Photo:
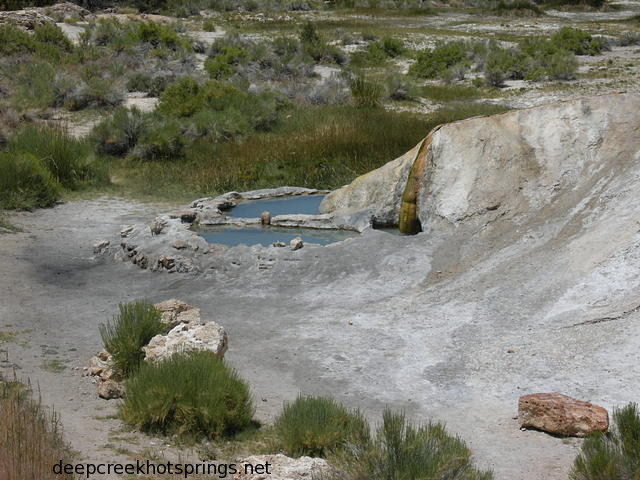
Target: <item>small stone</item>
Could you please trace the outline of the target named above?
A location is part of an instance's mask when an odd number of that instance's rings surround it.
[[[290,249],[294,251],[303,248],[304,245],[302,240],[300,236],[296,237],[290,241]]]
[[[102,253],[106,247],[110,245],[110,241],[106,240],[101,240],[93,244],[93,252],[96,254]]]
[[[120,237],[125,238],[129,236],[133,233],[135,226],[131,225],[127,226],[125,226],[121,229],[120,233]]]
[[[270,225],[271,223],[271,216],[270,212],[266,211],[264,211],[263,213],[262,211],[260,218],[262,226],[263,225]]]
[[[272,243],[272,246],[277,247],[286,247],[286,244],[283,242],[280,241],[276,241]]]
[[[122,397],[123,393],[123,387],[119,383],[112,380],[108,380],[98,383],[97,388],[97,392],[100,398],[107,399],[113,399]]]

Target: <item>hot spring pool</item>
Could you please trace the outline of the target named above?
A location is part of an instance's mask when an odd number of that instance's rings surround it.
[[[239,203],[225,214],[235,218],[259,218],[262,212],[269,211],[272,217],[279,215],[290,214],[319,214],[319,207],[324,195],[305,195],[303,196],[294,196],[286,198],[278,198],[265,200],[247,201]]]
[[[291,240],[299,236],[306,243],[314,243],[324,245],[336,242],[359,235],[355,232],[344,230],[327,230],[303,228],[294,228],[267,226],[246,227],[220,226],[200,226],[192,229],[209,243],[222,244],[231,246],[243,244],[268,246],[277,241],[283,242],[288,245]]]

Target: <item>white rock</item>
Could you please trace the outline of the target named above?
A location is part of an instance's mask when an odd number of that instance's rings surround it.
[[[296,237],[290,241],[290,246],[291,250],[297,250],[303,248],[304,244],[301,238],[300,236]]]
[[[155,362],[167,359],[176,353],[183,353],[191,351],[207,351],[221,358],[225,355],[228,345],[227,335],[223,327],[214,322],[209,322],[204,324],[198,324],[182,323],[173,328],[167,335],[158,335],[152,338],[148,345],[142,348],[145,354],[145,360],[151,362]]]

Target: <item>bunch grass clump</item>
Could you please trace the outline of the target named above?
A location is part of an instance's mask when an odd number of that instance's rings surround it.
[[[570,476],[570,480],[630,480],[640,478],[640,412],[636,403],[631,403],[620,409],[616,409],[613,414],[612,427],[609,434],[598,432],[591,435],[584,441],[580,454],[576,458]]]
[[[100,325],[100,332],[105,350],[111,354],[115,366],[122,375],[126,377],[137,371],[144,358],[142,347],[146,346],[155,335],[162,334],[167,331],[167,325],[162,322],[160,312],[150,303],[146,301],[136,301],[119,305],[119,314],[114,317],[112,322]]]
[[[473,466],[471,451],[460,437],[450,435],[441,423],[429,423],[415,426],[408,422],[404,414],[385,409],[382,423],[370,448],[357,454],[351,469],[355,478],[366,478],[378,480],[452,480],[456,479],[475,480],[492,480],[493,474],[489,471],[482,471]]]
[[[232,435],[252,426],[254,408],[248,384],[224,361],[207,352],[193,352],[188,354],[177,354],[157,364],[143,364],[132,378],[126,381],[126,395],[120,409],[120,416],[127,423],[147,432],[184,435],[196,437],[201,436],[211,439]]]
[[[105,169],[95,160],[90,143],[68,136],[62,128],[40,125],[27,125],[9,138],[5,149],[0,154],[0,207],[8,209],[29,209],[53,206],[65,190],[77,190],[91,184],[107,184],[108,180]]]
[[[357,410],[348,409],[332,399],[327,397],[299,396],[294,402],[285,404],[282,412],[275,422],[275,427],[282,449],[290,456],[306,456],[323,457],[347,448],[351,445],[357,445],[360,449],[369,442],[369,426],[361,413]]]
[[[29,387],[15,380],[7,381],[0,377],[0,477],[4,480],[53,479],[52,466],[60,461],[70,464],[71,456],[70,450],[62,438],[62,431],[58,416],[45,410],[39,400],[35,400]],[[61,474],[54,477],[61,480],[74,480],[74,475]]]

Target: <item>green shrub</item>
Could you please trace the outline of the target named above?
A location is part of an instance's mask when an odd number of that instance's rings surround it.
[[[122,107],[116,109],[112,117],[104,120],[93,129],[92,136],[95,142],[98,153],[109,155],[125,155],[131,151],[148,129],[148,123],[147,118],[141,111],[136,108],[130,109]]]
[[[350,81],[350,89],[354,104],[358,107],[371,108],[380,106],[382,102],[382,98],[384,94],[384,88],[380,85],[366,79],[362,76],[357,76]]]
[[[578,29],[565,26],[552,35],[551,42],[559,49],[564,49],[579,55],[599,55],[606,46],[602,39],[593,37],[588,33]]]
[[[222,360],[205,351],[183,355],[174,355],[170,358],[157,364],[143,364],[134,376],[125,382],[126,395],[120,409],[120,415],[125,422],[144,431],[153,432],[201,436],[216,438],[233,434],[251,426],[254,409],[248,384],[239,377],[237,373]]]
[[[224,46],[211,57],[206,59],[204,67],[211,79],[224,79],[234,74],[236,70],[236,66],[248,58],[247,52],[241,48],[230,46]]]
[[[49,207],[55,204],[59,197],[61,192],[60,186],[41,162],[31,154],[20,152],[18,153],[0,153],[0,199],[0,208],[7,209],[27,209]]]
[[[608,435],[598,432],[591,435],[584,441],[580,454],[576,458],[570,476],[571,480],[608,480],[633,479],[640,478],[640,414],[637,404],[631,403],[621,409],[614,409],[612,427]]]
[[[514,0],[507,2],[500,0],[494,9],[494,12],[498,14],[516,14],[520,12],[529,12],[535,15],[542,15],[543,13],[542,9],[534,3],[528,0]]]
[[[184,129],[198,136],[210,134],[217,140],[226,140],[255,131],[269,131],[278,120],[278,112],[287,104],[277,96],[269,92],[251,93],[238,89],[229,83],[217,81],[209,81],[200,86],[193,78],[184,77],[177,82],[168,86],[162,94],[158,108],[158,112],[183,119]]]
[[[310,57],[316,62],[331,62],[339,64],[345,63],[346,59],[337,47],[327,44],[319,35],[315,26],[312,22],[306,22],[300,30],[299,38],[303,52]]]
[[[416,61],[409,69],[410,74],[423,78],[435,78],[443,74],[446,70],[455,65],[464,62],[466,57],[466,47],[464,42],[460,41],[453,41],[438,45],[433,49],[425,49],[417,54]]]
[[[180,159],[184,156],[184,148],[186,143],[180,123],[176,120],[170,118],[164,119],[154,116],[144,129],[140,137],[132,151],[132,156],[136,159],[144,161],[176,161]]]
[[[331,453],[335,453],[351,446],[365,447],[369,440],[369,427],[362,414],[357,410],[350,410],[330,398],[307,396],[299,396],[293,403],[285,403],[282,412],[275,421],[275,428],[281,448],[287,455],[296,457],[304,455],[318,457],[325,457]]]
[[[71,42],[64,34],[60,28],[54,25],[46,24],[35,27],[34,31],[34,40],[37,42],[49,44],[68,52],[72,50],[73,46]]]
[[[382,40],[370,43],[364,51],[353,53],[351,57],[351,63],[355,65],[380,65],[388,59],[391,58],[395,58],[401,55],[405,52],[404,41],[389,36],[385,36]]]
[[[4,56],[16,55],[33,52],[36,50],[37,43],[33,37],[24,31],[12,25],[4,24],[0,24],[0,54]]]
[[[372,447],[357,454],[354,468],[357,478],[366,478],[382,480],[454,479],[477,480],[491,480],[493,476],[492,472],[483,472],[474,467],[471,458],[471,452],[462,439],[449,435],[441,423],[429,423],[425,425],[414,426],[410,424],[402,413],[394,413],[387,408],[383,414],[383,422],[377,433]]]
[[[172,76],[168,75],[157,75],[153,76],[143,72],[135,72],[129,75],[127,82],[126,87],[129,92],[135,91],[138,92],[147,92],[149,97],[158,97],[173,80]]]
[[[149,22],[139,22],[135,31],[135,37],[139,42],[149,44],[156,48],[164,47],[171,50],[186,49],[190,47],[189,42],[180,37],[176,31],[169,26],[165,26],[150,20]]]
[[[103,180],[100,176],[100,169],[96,166],[91,147],[87,141],[76,139],[67,135],[63,129],[53,127],[28,125],[18,132],[9,142],[6,150],[10,153],[29,153],[38,159],[49,171],[55,180],[65,187],[71,189],[78,188],[82,182],[86,182],[94,180]]]
[[[15,94],[11,100],[16,110],[21,111],[32,109],[44,109],[50,106],[56,105],[56,101],[55,92],[53,87],[55,84],[56,70],[49,62],[34,60],[17,65],[12,75],[15,86]]]
[[[208,32],[215,32],[216,30],[215,24],[212,19],[205,19],[203,22],[202,27],[203,31]]]
[[[161,321],[161,314],[151,303],[144,301],[135,301],[125,304],[119,304],[119,314],[114,317],[112,322],[100,325],[100,332],[104,347],[112,356],[114,364],[122,376],[126,377],[137,371],[144,358],[142,347],[146,346],[155,335],[166,333],[168,326]]]

